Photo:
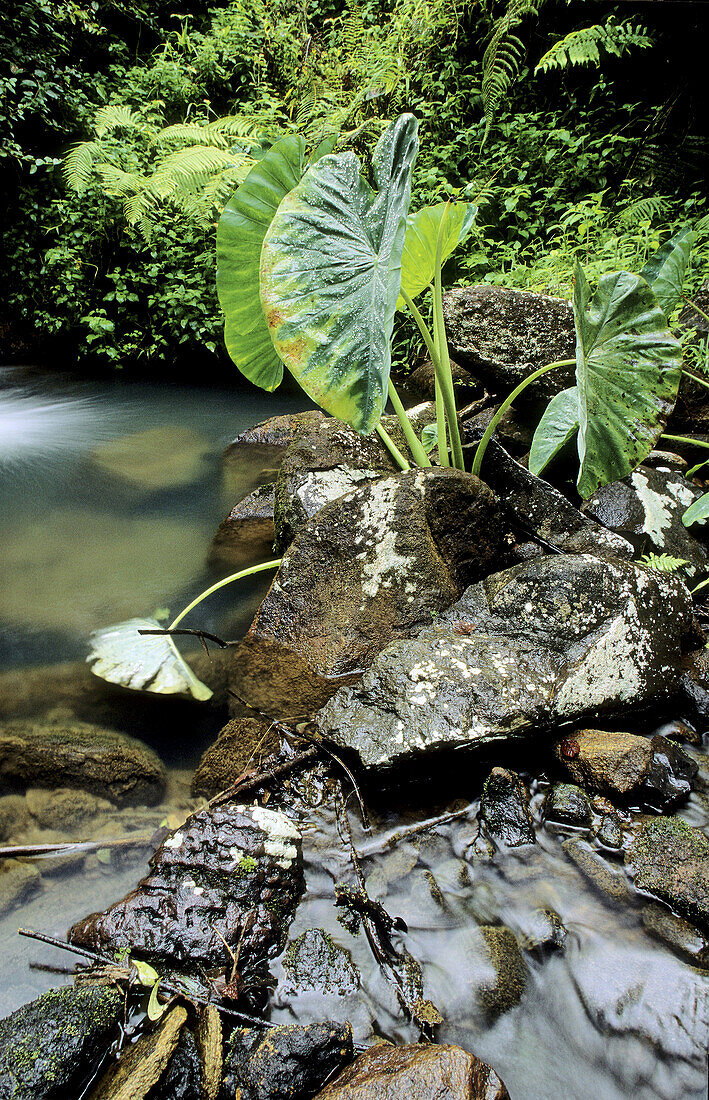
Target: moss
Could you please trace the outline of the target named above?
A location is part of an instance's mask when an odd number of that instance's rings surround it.
[[[236,872],[239,873],[250,874],[255,872],[258,866],[257,862],[252,856],[244,856],[237,865]]]

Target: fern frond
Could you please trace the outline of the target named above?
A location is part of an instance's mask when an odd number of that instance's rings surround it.
[[[542,57],[535,68],[535,74],[548,71],[553,68],[564,68],[592,64],[600,68],[601,51],[619,57],[635,47],[645,48],[651,45],[653,40],[649,34],[627,21],[617,24],[610,18],[605,24],[598,24],[572,31],[553,45]]]
[[[98,109],[94,118],[94,131],[99,138],[109,131],[118,128],[139,128],[143,122],[129,107],[118,104],[114,105],[110,104]]]
[[[677,572],[690,563],[685,559],[678,558],[666,553],[658,554],[650,553],[640,557],[639,564],[654,570],[669,573]]]
[[[630,229],[644,222],[650,221],[666,212],[670,204],[670,200],[663,195],[655,195],[646,197],[633,201],[620,210],[616,217],[617,224],[624,229]]]
[[[108,162],[104,162],[96,165],[96,170],[102,181],[105,193],[113,197],[122,198],[133,195],[145,185],[145,178],[139,173],[127,172]]]
[[[537,15],[545,0],[509,0],[505,13],[493,25],[492,33],[483,56],[482,96],[486,122],[483,144],[488,136],[494,117],[506,92],[514,81],[520,69],[525,50],[524,42],[511,32],[529,15]]]
[[[93,174],[95,158],[103,153],[99,143],[94,141],[87,141],[73,145],[65,157],[62,166],[62,173],[67,186],[78,193],[83,193]]]

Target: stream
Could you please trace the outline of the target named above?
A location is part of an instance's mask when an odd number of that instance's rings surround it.
[[[365,832],[350,799],[351,826],[370,894],[407,925],[396,939],[422,966],[425,993],[445,1017],[437,1038],[466,1047],[496,1068],[514,1100],[705,1100],[707,1093],[706,1045],[709,1038],[709,972],[696,969],[646,932],[645,898],[613,898],[583,872],[572,852],[585,848],[582,836],[543,824],[542,805],[548,779],[535,768],[533,749],[522,762],[508,759],[530,786],[538,843],[484,859],[475,852],[480,786],[490,768],[460,754],[454,782],[374,796],[371,829]],[[223,482],[219,454],[238,432],[272,415],[303,409],[303,399],[286,395],[124,382],[80,382],[5,369],[0,379],[0,720],[46,714],[57,668],[74,669],[86,657],[86,637],[93,628],[167,607],[173,614],[216,577],[204,564],[218,522],[261,476],[261,470],[244,468]],[[282,955],[274,964],[269,1016],[275,1023],[316,1021],[337,1014],[352,1021],[357,1042],[371,1042],[374,1035],[400,1042],[415,1042],[419,1031],[407,1022],[363,935],[345,927],[333,903],[334,885],[350,878],[349,855],[338,834],[333,811],[313,793],[313,816],[302,821],[307,889],[289,933],[291,941],[307,929],[322,928],[353,956],[361,987],[345,999],[317,991],[288,994]],[[63,939],[72,922],[121,898],[145,871],[151,848],[145,845],[35,860],[42,880],[21,906],[5,906],[0,875],[0,1017],[70,976],[30,966],[72,967],[72,956],[16,936],[20,925]],[[107,840],[120,825],[120,836],[150,836],[163,822],[192,808],[189,789],[193,769],[224,720],[224,711],[174,699],[149,700],[138,723],[130,705],[121,710],[120,729],[149,742],[169,769],[168,790],[161,805],[121,810],[98,836],[76,831],[75,840]],[[568,933],[563,951],[526,955],[526,986],[519,1002],[499,1013],[482,1011],[470,992],[481,985],[480,959],[471,943],[470,928],[505,924],[520,940],[529,935],[540,908],[558,912]],[[200,627],[231,639],[244,633],[269,582],[268,576],[218,594],[200,608]],[[386,843],[397,830],[461,806],[462,817],[396,844]],[[680,815],[701,828],[709,826],[709,802],[701,791],[693,793]],[[117,453],[136,474],[127,480],[111,469]],[[67,837],[45,826],[34,842]],[[73,695],[68,690],[60,703],[71,710]]]

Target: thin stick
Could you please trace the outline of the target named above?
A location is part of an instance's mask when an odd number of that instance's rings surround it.
[[[90,852],[105,848],[125,847],[125,848],[150,846],[152,838],[143,836],[134,838],[123,838],[111,841],[75,842],[49,844],[8,846],[0,848],[0,858],[29,858],[56,855],[61,855],[84,852]]]
[[[137,631],[141,635],[173,636],[180,635],[196,636],[203,642],[207,640],[211,641],[223,649],[230,647],[239,645],[239,641],[226,641],[215,635],[206,631],[200,629],[178,628],[180,629],[165,628],[160,629],[141,629]]]
[[[383,852],[414,835],[424,832],[457,819],[463,818],[469,815],[472,803],[460,811],[453,811],[424,821],[398,831],[385,838],[373,838],[367,846],[355,850],[357,855],[361,860]]]
[[[238,779],[227,789],[214,797],[208,804],[217,806],[232,800],[237,796],[245,792],[267,785],[273,780],[298,768],[318,756],[319,746],[312,745],[287,761],[256,773],[246,774]]]

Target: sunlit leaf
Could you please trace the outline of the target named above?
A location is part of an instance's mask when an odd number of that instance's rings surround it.
[[[427,454],[431,453],[437,445],[438,437],[438,427],[436,422],[424,426],[421,435],[421,442]]]
[[[529,458],[529,470],[538,477],[549,463],[576,434],[579,426],[578,388],[573,386],[555,395],[548,404],[535,431],[531,446]]]
[[[689,226],[674,235],[657,250],[642,269],[641,275],[650,285],[664,314],[668,316],[681,297],[685,273],[696,234]]]
[[[160,1019],[166,1010],[167,1004],[161,1004],[158,999],[159,981],[156,981],[152,988],[147,1007],[147,1013],[148,1019],[154,1022]]]
[[[682,516],[682,521],[684,525],[688,527],[695,523],[702,524],[706,523],[709,519],[709,493],[705,493],[686,509]]]
[[[225,318],[225,342],[228,353],[242,374],[258,386],[272,392],[280,383],[283,375],[282,363],[274,351],[261,308],[259,293],[259,263],[264,236],[282,199],[301,178],[306,144],[300,136],[289,135],[272,146],[250,171],[225,207],[217,228],[217,288],[220,302]]]
[[[578,491],[585,500],[601,486],[627,476],[650,452],[655,445],[676,399],[681,371],[681,347],[668,330],[666,319],[649,285],[642,277],[626,272],[618,272],[602,276],[593,297],[581,266],[577,265],[575,278],[574,309],[577,336],[576,371],[579,400],[579,422],[578,445],[580,464]]]
[[[299,184],[284,198],[266,234],[261,255],[261,300],[276,351],[303,389],[321,407],[366,435],[379,421],[386,399],[391,360],[390,343],[401,277],[401,259],[410,194],[411,170],[418,149],[417,120],[404,114],[380,138],[373,157],[374,192],[361,173],[358,158],[351,152],[326,156],[308,170]]]
[[[139,983],[149,988],[154,986],[159,980],[159,975],[155,969],[147,963],[141,960],[131,960],[137,974]]]
[[[135,618],[94,632],[90,635],[91,651],[86,660],[92,665],[91,672],[106,680],[125,687],[161,694],[189,693],[196,699],[203,701],[212,697],[212,691],[198,679],[182,657],[171,638],[165,635],[151,636],[140,635],[139,630],[161,629],[157,619]]]
[[[442,251],[442,263],[448,258],[457,246],[465,240],[473,225],[477,209],[474,204],[461,202],[449,205],[444,202],[426,207],[408,216],[401,265],[402,287],[412,299],[433,283],[437,242],[441,222],[448,207],[443,230]],[[398,309],[404,308],[404,300],[401,296],[396,304]]]

